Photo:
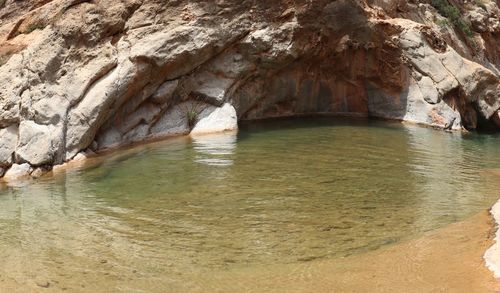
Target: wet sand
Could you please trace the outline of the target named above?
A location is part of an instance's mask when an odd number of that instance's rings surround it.
[[[360,255],[332,260],[305,263],[300,265],[291,265],[246,269],[217,276],[211,281],[207,281],[202,287],[211,287],[208,291],[229,292],[500,292],[500,280],[494,279],[493,274],[485,267],[483,256],[486,249],[491,245],[494,231],[492,217],[485,211],[465,221],[452,224],[444,228],[431,232],[420,238]]]
[[[494,232],[493,221],[488,212],[484,211],[468,219],[428,233],[422,237],[376,250],[371,252],[343,258],[320,261],[313,261],[296,264],[246,268],[227,271],[215,271],[201,276],[193,274],[193,278],[198,280],[187,286],[183,284],[167,284],[162,280],[150,280],[130,279],[112,280],[103,276],[90,288],[80,288],[77,292],[107,292],[105,285],[113,283],[114,288],[132,289],[136,291],[155,292],[468,292],[500,292],[500,280],[494,279],[493,274],[484,265],[483,254],[491,244]],[[27,280],[21,285],[15,281],[3,278],[0,273],[0,292],[59,292],[61,287],[53,287],[45,288],[35,280]]]

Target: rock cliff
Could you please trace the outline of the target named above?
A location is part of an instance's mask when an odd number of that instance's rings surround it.
[[[367,116],[404,120],[452,130],[500,127],[500,13],[498,0],[457,1],[453,0],[413,1],[385,0],[279,0],[275,1],[223,0],[201,1],[171,0],[0,0],[0,175],[17,176],[31,171],[35,177],[56,165],[88,153],[135,142],[181,134],[210,132],[236,129],[238,120],[322,113]]]

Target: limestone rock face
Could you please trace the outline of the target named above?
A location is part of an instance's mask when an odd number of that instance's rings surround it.
[[[372,0],[260,1],[240,0],[203,1],[103,0],[96,1],[64,0],[23,1],[7,0],[0,11],[0,173],[27,163],[37,176],[50,167],[74,159],[76,155],[172,135],[195,134],[236,129],[238,120],[320,113],[379,117],[409,121],[446,129],[473,129],[486,126],[499,129],[500,87],[500,12],[496,1],[486,0],[458,7],[463,20],[471,29],[471,36],[450,25],[428,1]]]
[[[198,134],[210,133],[235,130],[238,128],[237,121],[237,115],[236,111],[232,105],[227,103],[220,107],[208,107],[201,112],[198,119],[197,123],[191,131],[191,134],[195,135]]]

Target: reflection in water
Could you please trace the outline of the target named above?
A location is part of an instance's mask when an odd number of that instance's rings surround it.
[[[410,159],[409,166],[411,171],[418,180],[416,191],[419,195],[418,205],[420,205],[417,225],[428,231],[434,227],[433,223],[441,218],[447,218],[451,221],[456,221],[459,216],[455,213],[448,213],[442,209],[443,205],[449,209],[466,211],[468,205],[482,197],[477,191],[477,185],[473,183],[478,181],[478,174],[481,167],[478,160],[469,156],[474,156],[473,152],[465,152],[461,144],[462,137],[461,133],[443,133],[436,131],[430,132],[424,128],[406,126],[405,130],[409,133]],[[463,184],[463,181],[468,181],[473,184]]]
[[[232,156],[236,148],[237,135],[236,132],[228,132],[219,134],[195,136],[193,139],[193,149],[198,153],[195,157],[195,162],[212,166],[228,166],[233,164]]]
[[[464,218],[486,208],[496,200],[499,180],[484,174],[480,170],[499,167],[500,150],[491,146],[500,143],[500,137],[466,136],[442,133],[434,130],[396,124],[308,120],[299,123],[286,121],[252,125],[255,129],[231,135],[198,137],[191,142],[180,140],[145,146],[105,158],[92,168],[83,167],[32,182],[0,189],[0,282],[9,281],[36,287],[36,281],[49,282],[55,289],[110,291],[187,291],[203,288],[199,275],[210,276],[213,272],[273,264],[294,264],[310,260],[340,257],[375,249]]]

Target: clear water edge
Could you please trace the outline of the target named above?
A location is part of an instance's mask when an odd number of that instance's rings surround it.
[[[116,286],[110,279],[154,280],[166,286],[196,282],[193,276],[213,271],[280,263],[290,264],[357,254],[406,239],[460,220],[491,206],[498,197],[499,181],[486,170],[500,166],[499,136],[487,135],[444,133],[421,127],[376,121],[318,119],[266,121],[244,125],[238,134],[179,139],[142,146],[99,159],[97,165],[67,170],[56,176],[43,178],[29,184],[6,187],[0,192],[0,257],[5,260],[0,266],[0,276],[22,283],[39,277],[68,288],[101,283]]]

